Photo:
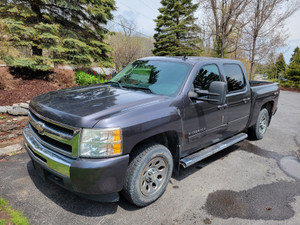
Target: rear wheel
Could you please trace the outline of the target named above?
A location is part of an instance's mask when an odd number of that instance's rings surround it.
[[[145,145],[136,150],[132,155],[132,159],[127,170],[126,174],[124,187],[122,193],[125,198],[132,203],[138,206],[144,206],[148,205],[158,199],[164,192],[172,174],[173,168],[173,160],[172,156],[170,152],[165,146],[158,144],[148,144],[150,145]]]
[[[248,133],[250,137],[251,138],[257,140],[261,139],[263,138],[269,124],[269,120],[270,118],[268,110],[265,108],[263,108],[260,112],[256,123],[251,127],[248,129]]]

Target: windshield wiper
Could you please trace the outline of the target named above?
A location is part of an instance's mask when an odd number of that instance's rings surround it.
[[[136,86],[125,86],[125,88],[139,89],[145,90],[149,91],[149,92],[154,94],[152,90],[148,87]]]
[[[109,81],[104,84],[119,84],[117,85],[121,88],[123,88],[123,87],[119,81],[115,82],[117,81]]]

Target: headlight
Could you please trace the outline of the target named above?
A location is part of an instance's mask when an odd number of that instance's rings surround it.
[[[122,154],[122,133],[120,128],[108,128],[106,129],[83,129],[81,134],[80,149],[80,156],[93,158],[92,157],[98,158],[101,157],[106,157],[120,155]]]

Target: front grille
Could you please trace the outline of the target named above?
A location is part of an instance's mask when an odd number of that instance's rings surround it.
[[[56,139],[49,138],[49,137],[44,135],[40,135],[38,131],[31,125],[30,126],[30,127],[35,133],[37,137],[46,143],[47,143],[55,147],[71,153],[72,151],[72,146],[55,140]],[[44,144],[42,143],[41,143],[42,145]]]
[[[78,149],[79,133],[80,129],[71,128],[66,125],[59,124],[39,115],[31,110],[30,109],[29,116],[29,120],[30,126],[29,126],[32,131],[34,138],[42,145],[54,151],[70,157],[75,159],[78,155]]]
[[[36,116],[31,112],[30,111],[30,116],[34,119],[38,121],[41,121],[42,122],[47,126],[56,130],[60,132],[65,133],[69,135],[73,135],[74,131],[74,130],[60,126],[57,125],[53,123],[47,121],[41,118],[39,118]]]

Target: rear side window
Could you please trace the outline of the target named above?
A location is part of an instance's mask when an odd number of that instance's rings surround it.
[[[201,90],[208,90],[208,89],[210,85],[213,81],[221,81],[219,71],[216,65],[205,65],[207,66],[203,66],[199,71],[194,81],[194,88],[197,88]]]
[[[224,64],[224,69],[228,87],[228,91],[231,92],[232,92],[244,89],[245,85],[245,81],[244,78],[243,73],[239,65],[235,64]]]

